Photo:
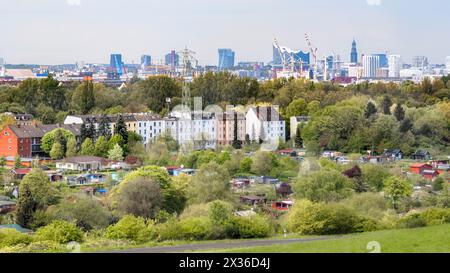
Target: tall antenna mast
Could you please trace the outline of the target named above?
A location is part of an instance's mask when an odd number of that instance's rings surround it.
[[[194,76],[193,69],[193,65],[194,63],[196,68],[198,64],[198,60],[195,57],[196,52],[193,51],[187,48],[187,45],[185,48],[177,52],[177,53],[181,58],[181,77],[182,77],[184,81],[182,91],[182,105],[187,109],[191,109],[191,94],[190,89],[187,83],[187,79]]]

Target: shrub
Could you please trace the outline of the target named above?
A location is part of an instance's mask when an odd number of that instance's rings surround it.
[[[427,225],[438,225],[448,223],[450,223],[450,209],[432,208],[429,209],[421,213],[421,216],[425,221]]]
[[[341,204],[313,203],[309,201],[301,201],[296,204],[289,214],[287,226],[291,231],[306,235],[319,235],[342,234],[350,233],[354,232],[371,231],[377,228],[378,226],[375,221],[369,219],[358,215],[355,210]]]
[[[22,233],[14,229],[0,229],[0,248],[13,246],[21,244],[27,245],[32,242],[32,240],[31,236]]]
[[[420,213],[412,213],[414,214],[410,214],[404,217],[399,220],[398,225],[401,228],[412,228],[425,227],[426,225],[426,221],[421,217]]]
[[[42,241],[52,241],[57,243],[64,244],[75,241],[76,242],[83,242],[83,233],[74,223],[70,223],[66,221],[56,220],[50,224],[37,230],[37,238]]]
[[[180,235],[182,231],[182,228],[179,221],[178,222],[176,218],[172,218],[165,222],[166,223],[159,224],[155,227],[155,231],[157,235],[155,240],[161,241],[172,240],[176,240],[181,238]]]
[[[194,218],[190,218],[182,220],[179,223],[180,229],[181,231],[177,239],[192,240],[205,240],[210,239],[212,232],[212,224],[210,220],[206,217],[198,217]]]
[[[148,241],[152,238],[153,230],[153,222],[149,221],[147,224],[143,217],[136,217],[131,215],[127,215],[120,219],[116,224],[112,225],[107,228],[105,233],[105,237],[109,239],[122,240],[129,240],[135,242],[143,242]]]
[[[257,215],[250,217],[239,217],[235,216],[231,217],[225,227],[226,229],[226,233],[227,237],[243,239],[248,238],[263,238],[269,236],[273,231],[273,229],[270,222],[267,218],[262,216]]]

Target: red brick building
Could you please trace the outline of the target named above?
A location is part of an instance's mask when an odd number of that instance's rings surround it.
[[[7,158],[13,158],[18,155],[22,158],[26,158],[43,157],[48,156],[41,150],[41,138],[47,133],[55,129],[60,128],[71,131],[76,137],[80,137],[80,125],[60,125],[54,124],[52,125],[13,125],[5,127],[0,133],[0,156],[3,156]]]

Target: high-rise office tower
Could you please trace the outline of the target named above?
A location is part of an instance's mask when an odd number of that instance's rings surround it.
[[[115,77],[119,76],[119,77],[123,75],[124,69],[124,65],[122,59],[122,55],[120,54],[111,54],[110,61],[110,73],[117,75]]]
[[[375,55],[364,55],[362,60],[363,64],[363,77],[366,78],[376,78],[377,72],[377,71],[380,67],[380,60],[379,56]]]
[[[170,66],[173,68],[179,66],[179,56],[173,49],[170,53],[165,56],[165,65]]]
[[[230,69],[234,67],[235,59],[235,52],[230,49],[227,49],[223,48],[218,50],[219,56],[218,69],[221,70],[225,70]]]
[[[387,54],[383,53],[381,54],[372,54],[375,56],[379,56],[380,66],[380,68],[388,68],[389,65],[388,60]]]
[[[388,61],[389,71],[389,77],[392,78],[398,78],[400,77],[401,61],[401,56],[399,55],[389,55]]]
[[[356,63],[354,64],[358,63],[358,56],[357,47],[355,39],[353,39],[351,52],[350,57],[350,62],[352,63]]]
[[[141,58],[141,68],[144,69],[147,67],[151,65],[152,59],[150,55],[142,55]]]

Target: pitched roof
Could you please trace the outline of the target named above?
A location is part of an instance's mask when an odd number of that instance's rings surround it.
[[[101,162],[102,164],[108,160],[106,159],[101,157],[91,156],[73,156],[75,157],[70,157],[63,160],[62,162],[67,163],[77,163],[94,162]]]
[[[426,166],[432,167],[431,165],[424,163],[414,163],[416,164],[411,164],[410,167],[413,168],[420,168]]]
[[[271,106],[256,106],[258,107],[253,107],[251,108],[256,114],[259,120],[264,121],[283,121],[283,119],[276,108],[275,110],[275,107]]]
[[[12,132],[19,138],[41,138],[47,133],[55,129],[61,128],[67,130],[71,132],[76,136],[80,136],[80,125],[64,125],[52,124],[50,125],[13,125],[9,126]]]

